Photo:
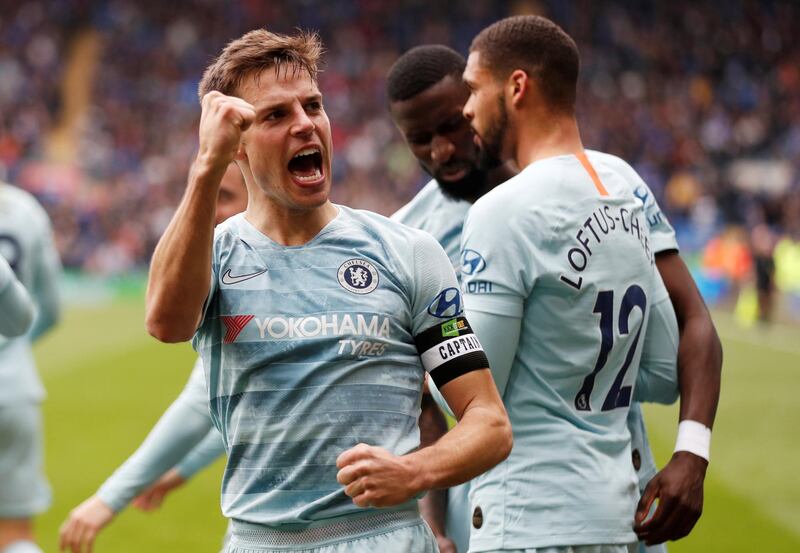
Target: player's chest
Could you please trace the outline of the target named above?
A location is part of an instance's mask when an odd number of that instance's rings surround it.
[[[387,337],[410,325],[410,300],[401,279],[386,261],[379,256],[350,248],[329,248],[307,251],[273,252],[251,252],[223,257],[217,271],[217,307],[222,318],[238,317],[238,321],[248,320],[247,327],[261,339],[300,339],[345,336],[368,336]]]

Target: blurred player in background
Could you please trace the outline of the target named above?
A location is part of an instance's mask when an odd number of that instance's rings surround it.
[[[484,340],[513,425],[517,445],[502,470],[493,470],[473,482],[473,527],[470,548],[479,551],[575,547],[575,551],[633,551],[636,547],[631,529],[634,510],[640,538],[652,543],[667,526],[678,538],[688,532],[698,516],[716,398],[711,402],[685,397],[688,405],[704,407],[701,421],[681,422],[678,450],[686,449],[686,430],[704,443],[679,452],[648,486],[637,509],[629,436],[624,426],[634,382],[640,398],[660,399],[658,383],[667,373],[647,374],[648,369],[668,365],[676,322],[657,272],[648,275],[653,252],[640,201],[631,193],[643,184],[633,169],[617,157],[583,150],[574,113],[579,57],[573,40],[548,19],[531,16],[504,19],[484,30],[474,39],[464,78],[471,92],[463,113],[471,122],[485,165],[512,157],[523,170],[519,175],[476,202],[464,227],[463,252],[476,258],[464,275],[468,312],[477,319],[476,331]],[[642,524],[654,497],[664,494],[651,523]],[[674,498],[665,481],[683,488],[687,495]],[[645,330],[642,371],[634,377],[641,353],[640,336]],[[663,475],[691,476],[688,489],[684,480],[673,481]],[[714,364],[691,380],[708,379]]]
[[[201,83],[200,153],[193,165],[184,199],[154,254],[147,291],[147,327],[154,336],[169,343],[193,338],[207,373],[213,422],[221,430],[228,454],[222,494],[223,513],[234,521],[229,553],[272,550],[277,546],[306,551],[436,551],[435,540],[419,516],[415,496],[424,490],[463,482],[503,459],[511,448],[509,426],[481,349],[461,311],[459,286],[445,253],[431,237],[373,214],[333,205],[328,199],[331,179],[331,133],[315,78],[322,45],[311,35],[286,36],[255,30],[230,43],[206,72]],[[425,369],[438,384],[462,422],[435,445],[419,450],[417,419]],[[222,172],[234,158],[242,170],[249,193],[248,209],[213,232],[213,205]]]
[[[475,182],[482,183],[477,190],[479,196],[516,173],[507,163],[485,171],[477,165],[478,152],[466,119],[458,119],[470,92],[460,79],[467,61],[453,50],[440,44],[416,47],[400,57],[389,72],[387,90],[391,114],[409,147],[426,171],[434,177],[413,200],[392,216],[405,224],[428,231],[441,243],[454,265],[467,272],[474,270],[473,259],[467,254],[461,267],[460,244],[463,221],[472,202],[476,197]],[[679,254],[674,232],[643,180],[633,192],[643,202],[651,236],[651,246],[656,256],[656,263],[672,299],[680,326],[679,364],[682,409],[703,413],[712,420],[719,393],[719,375],[721,367],[720,345],[710,316]],[[450,547],[447,538],[454,540],[459,552],[467,551],[471,513],[467,496],[468,484],[450,489],[447,495],[446,538],[441,519],[442,501],[423,510],[443,550]],[[696,503],[697,495],[689,492],[702,485],[704,470],[689,474],[675,473],[676,465],[671,465],[658,479],[670,482],[661,493],[661,498],[672,507],[662,512],[661,519],[673,511],[695,512],[702,507]],[[632,461],[638,476],[641,493],[657,471],[649,446],[639,403],[633,402],[627,419],[632,439]],[[446,422],[431,401],[423,401],[423,412],[420,419],[423,443],[434,441],[446,428]],[[461,169],[468,167],[454,183],[447,179],[447,168]],[[640,550],[652,553],[665,550],[663,544],[647,548],[642,542]],[[437,502],[436,493],[429,493],[422,502]],[[675,540],[680,535],[664,534]],[[651,524],[655,528],[660,524],[657,519]],[[706,386],[708,380],[718,385]]]
[[[0,338],[13,338],[23,335],[30,327],[35,314],[35,307],[25,288],[17,279],[13,271],[4,257],[0,256],[0,312],[2,316],[0,320]]]
[[[208,410],[208,395],[202,363],[198,359],[182,392],[165,412],[137,450],[107,479],[96,493],[72,510],[60,531],[60,547],[76,553],[90,551],[99,532],[106,526],[130,503],[143,510],[151,510],[159,507],[168,493],[179,487],[200,470],[224,454],[224,447],[220,433],[213,425]],[[214,223],[219,225],[233,215],[243,212],[247,205],[247,192],[240,169],[232,162],[224,174],[219,186]]]
[[[27,334],[9,339],[0,337],[0,459],[0,553],[33,553],[41,551],[34,542],[32,517],[49,507],[51,498],[49,486],[43,473],[42,424],[39,405],[46,395],[37,373],[30,345],[56,324],[59,314],[58,282],[61,270],[51,231],[50,221],[43,209],[32,196],[18,188],[0,182],[0,252],[28,292],[36,307],[36,313],[32,328]]]

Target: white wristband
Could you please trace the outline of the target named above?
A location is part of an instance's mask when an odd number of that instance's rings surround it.
[[[691,420],[684,420],[679,423],[678,434],[675,447],[675,452],[680,451],[687,451],[703,458],[708,461],[710,457],[710,451],[711,429],[701,423]]]

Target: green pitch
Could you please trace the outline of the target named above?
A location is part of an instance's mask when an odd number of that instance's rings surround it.
[[[187,380],[195,356],[189,345],[167,346],[150,339],[144,331],[142,301],[137,299],[100,306],[68,309],[59,328],[37,345],[36,353],[49,396],[45,405],[47,471],[55,494],[51,510],[38,519],[37,532],[45,551],[56,552],[58,528],[72,508],[95,491],[101,482],[133,451]],[[705,513],[691,537],[669,546],[673,553],[752,552],[800,552],[800,482],[795,469],[800,453],[795,427],[800,418],[800,405],[795,396],[800,380],[800,344],[797,329],[778,328],[767,331],[740,331],[725,317],[718,320],[725,347],[723,394],[712,444],[712,462],[707,480]],[[99,553],[169,552],[174,553],[217,552],[226,524],[219,511],[219,489],[222,464],[218,463],[167,499],[162,510],[146,515],[132,509],[126,510],[101,535],[94,549]],[[675,435],[677,408],[649,408],[646,415],[659,462],[668,458]]]

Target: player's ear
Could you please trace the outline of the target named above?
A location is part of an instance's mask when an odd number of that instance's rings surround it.
[[[517,69],[512,72],[508,80],[508,90],[512,106],[518,107],[528,93],[531,85],[530,79],[526,72],[520,69]]]

